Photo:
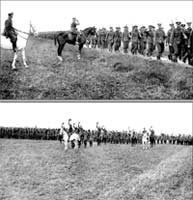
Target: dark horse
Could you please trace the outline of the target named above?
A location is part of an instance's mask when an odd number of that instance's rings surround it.
[[[62,56],[62,51],[66,43],[73,45],[76,45],[77,37],[77,33],[74,33],[70,31],[64,31],[66,32],[62,32],[56,35],[54,39],[55,43],[55,46],[58,42],[58,51],[57,49],[58,57],[59,61],[61,62],[63,61]],[[97,34],[96,33],[96,28],[94,27],[89,27],[81,31],[78,37],[78,41],[79,51],[78,59],[80,59],[80,57],[81,51],[89,36]]]

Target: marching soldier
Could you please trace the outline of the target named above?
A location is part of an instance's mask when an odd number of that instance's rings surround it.
[[[158,23],[158,28],[155,33],[155,44],[157,48],[157,60],[160,60],[163,52],[164,52],[164,41],[166,37],[165,33],[162,27],[162,24],[160,23]]]
[[[107,33],[106,38],[107,43],[109,52],[112,52],[113,48],[114,41],[114,37],[115,33],[114,35],[113,27],[110,27],[110,31]]]
[[[10,38],[11,44],[12,42],[13,50],[15,53],[17,50],[17,35],[16,30],[13,26],[13,21],[12,21],[14,13],[13,15],[13,12],[8,14],[8,18],[5,22],[5,26],[3,35],[7,38]]]
[[[171,60],[172,60],[172,55],[174,52],[173,43],[172,45],[171,38],[171,34],[175,27],[173,23],[171,23],[170,26],[171,28],[168,30],[167,35],[166,44],[168,44],[169,48],[169,52],[168,59]]]
[[[188,64],[192,65],[191,64],[191,52],[192,48],[191,50],[189,43],[190,43],[190,37],[192,29],[191,26],[191,22],[189,22],[187,23],[188,27],[189,28],[185,29],[185,34],[187,38],[186,43],[187,41],[186,46],[187,44],[186,49],[187,47],[185,54],[182,59],[183,59],[184,64],[188,58]]]
[[[104,28],[103,27],[100,33],[101,47],[103,49],[105,49],[106,45],[106,29]]]
[[[155,27],[153,25],[149,25],[149,30],[147,32],[147,56],[150,56],[148,57],[152,56],[153,52],[155,48],[154,43],[154,34],[155,36],[154,29]]]
[[[132,41],[131,48],[131,53],[134,55],[136,55],[138,50],[139,38],[139,34],[138,27],[136,24],[134,27],[133,25],[133,30],[131,32],[131,43]]]
[[[181,27],[181,22],[176,21],[178,22],[176,22],[177,27],[173,29],[172,34],[171,32],[171,37],[170,41],[172,46],[173,44],[174,52],[172,58],[173,61],[176,62],[177,62],[177,58],[180,58],[181,52],[181,45],[183,37],[183,33]]]
[[[140,28],[140,32],[139,35],[140,33],[139,47],[139,52],[141,55],[145,55],[146,46],[147,40],[147,34],[145,26],[143,26]]]
[[[181,44],[181,51],[180,60],[184,60],[182,61],[185,62],[185,59],[184,58],[186,54],[187,51],[188,53],[188,36],[187,36],[185,31],[186,31],[185,27],[186,25],[185,24],[181,24],[181,28],[182,30],[183,36]]]
[[[121,41],[122,35],[121,34],[120,27],[116,27],[116,30],[114,34],[114,49],[115,53],[117,50],[118,52],[121,45]]]
[[[123,51],[124,53],[128,53],[129,44],[130,38],[129,29],[128,31],[128,27],[127,24],[124,28],[124,30],[122,36],[123,47]]]
[[[190,34],[190,36],[188,42],[189,56],[189,64],[193,66],[193,29]]]

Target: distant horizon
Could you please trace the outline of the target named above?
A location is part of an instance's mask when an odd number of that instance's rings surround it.
[[[0,106],[1,113],[0,118],[0,126],[9,127],[27,127],[32,128],[36,127],[41,128],[60,128],[63,121],[66,127],[68,127],[68,119],[71,118],[73,123],[77,125],[79,121],[85,130],[96,130],[96,122],[99,122],[99,126],[104,126],[107,130],[122,131],[128,131],[128,127],[138,132],[143,130],[144,126],[148,131],[151,125],[157,134],[164,133],[176,135],[181,134],[192,134],[192,103],[120,103],[116,103],[110,102],[112,103],[1,103]]]
[[[28,31],[30,20],[38,32],[69,30],[72,21],[72,17],[76,17],[80,22],[79,30],[82,30],[87,27],[92,26],[99,28],[105,27],[106,28],[119,26],[123,29],[124,25],[128,25],[130,30],[133,25],[143,26],[153,25],[157,27],[158,22],[163,24],[163,28],[167,31],[169,28],[169,23],[179,20],[183,23],[190,21],[192,23],[192,8],[193,4],[192,1],[155,1],[157,2],[149,1],[1,1],[1,23],[4,28],[4,23],[7,18],[7,13],[14,12],[13,24],[18,30]]]

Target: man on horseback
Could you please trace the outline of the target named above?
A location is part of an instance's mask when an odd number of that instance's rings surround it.
[[[76,44],[78,44],[78,40],[79,32],[77,28],[78,25],[80,25],[79,21],[75,18],[72,18],[71,29],[71,33],[75,35],[76,35]]]
[[[12,17],[13,19],[13,12],[8,14],[8,18],[5,22],[5,27],[3,35],[7,38],[10,38],[10,40],[13,46],[13,51],[16,52],[17,48],[17,35],[16,30],[13,26]]]

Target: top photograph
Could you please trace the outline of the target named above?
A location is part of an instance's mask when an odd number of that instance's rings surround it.
[[[193,100],[193,32],[192,27],[193,1],[1,1],[0,24],[1,35],[0,64],[0,100],[49,100],[53,101],[60,100],[84,100],[189,100]]]

